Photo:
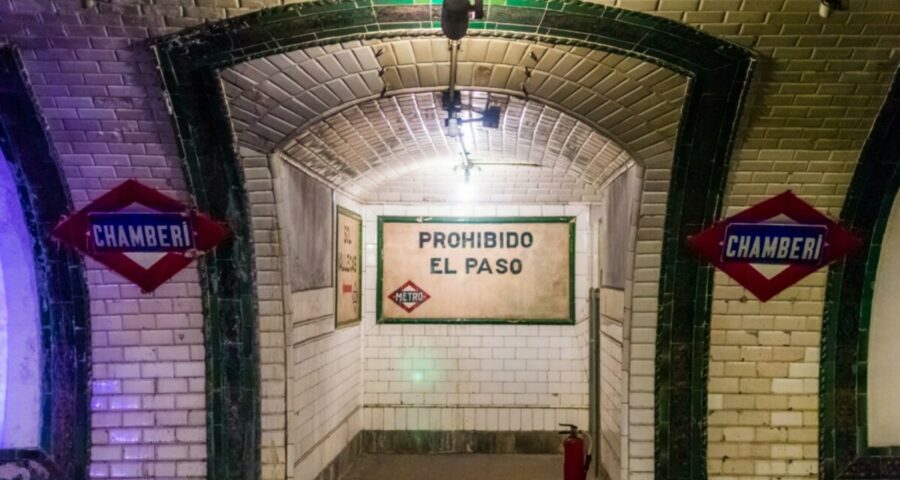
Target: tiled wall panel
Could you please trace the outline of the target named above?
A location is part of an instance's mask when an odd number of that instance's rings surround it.
[[[286,471],[286,431],[287,395],[286,386],[287,372],[285,347],[286,343],[286,322],[284,300],[281,249],[273,172],[267,156],[252,150],[244,148],[239,151],[250,202],[250,217],[253,228],[258,310],[261,391],[260,395],[262,419],[260,455],[264,460],[261,471],[262,480],[284,479]]]
[[[379,430],[552,430],[564,422],[587,427],[588,386],[587,381],[587,289],[590,284],[588,207],[584,205],[554,206],[526,205],[485,206],[477,205],[423,205],[370,205],[366,207],[364,241],[366,246],[364,276],[364,380],[365,428]],[[548,216],[576,215],[576,274],[575,279],[576,325],[384,325],[375,323],[377,219],[378,215]]]
[[[710,477],[716,479],[749,478],[768,475],[794,479],[816,477],[818,470],[818,408],[820,341],[826,273],[822,269],[763,304],[733,280],[721,273],[716,274],[710,339],[708,460]],[[726,202],[726,215],[732,215],[770,196],[789,189],[833,218],[837,218],[857,159],[856,151],[758,150],[745,148],[736,152],[736,161]]]
[[[623,333],[624,311],[624,291],[604,288],[601,291],[601,328],[600,347],[601,353],[600,392],[599,405],[600,409],[601,435],[599,439],[602,463],[611,480],[619,480],[621,476],[622,452],[622,431],[624,416],[622,406],[624,393],[623,388]]]
[[[330,287],[293,292],[289,284],[281,283],[279,292],[285,300],[283,320],[287,326],[287,357],[282,357],[282,367],[286,363],[288,383],[287,447],[286,460],[288,474],[299,480],[313,479],[329,465],[360,431],[362,424],[362,387],[361,328],[357,325],[336,329],[334,313],[335,304],[334,288]],[[271,166],[275,176],[274,193],[278,207],[280,227],[278,238],[282,248],[280,261],[283,269],[289,257],[289,250],[299,239],[290,237],[287,224],[293,220],[287,204],[297,200],[286,196],[285,169],[295,168],[276,155],[271,157]],[[359,203],[338,194],[336,204],[361,213]],[[322,225],[321,228],[333,229],[333,225]]]
[[[361,393],[360,328],[356,326],[335,330],[333,287],[297,293],[293,295],[291,366],[292,397],[290,446],[294,477],[300,479],[314,478],[349,442],[360,431]]]
[[[897,64],[900,3],[889,0],[849,1],[850,11],[819,20],[808,0],[598,0],[604,4],[640,10],[675,19],[753,48],[761,54],[762,73],[745,112],[746,121],[726,203],[734,211],[790,184],[804,198],[835,215],[863,140]],[[137,178],[189,202],[167,115],[144,38],[282,3],[278,1],[228,2],[101,2],[87,10],[76,0],[45,1],[9,0],[0,3],[0,40],[21,46],[27,70],[77,207],[126,178]],[[88,261],[93,332],[93,476],[203,478],[204,437],[187,434],[205,422],[202,398],[202,317],[196,270],[187,270],[154,294],[146,297],[106,269]],[[815,405],[810,406],[809,379],[800,372],[816,361],[811,355],[818,336],[824,276],[815,275],[767,304],[758,304],[721,275],[716,278],[711,359],[710,410],[722,423],[710,427],[711,476],[734,478],[815,477]],[[661,185],[644,191],[637,247],[632,326],[623,335],[633,354],[624,380],[628,394],[628,438],[623,455],[634,478],[652,477],[652,389],[658,267],[667,178],[663,169],[647,171],[647,179]],[[713,391],[718,378],[741,386],[741,376],[726,372],[727,357],[717,356],[719,347],[735,347],[740,351],[777,354],[771,348],[799,348],[771,380],[768,393]],[[762,402],[771,394],[788,403],[791,414],[775,416]],[[777,433],[778,448],[765,449],[772,427]],[[789,424],[752,426],[752,438],[743,421]],[[762,360],[749,360],[760,376]],[[741,334],[728,336],[734,324]],[[726,467],[724,457],[736,459]],[[775,340],[762,332],[776,332]]]

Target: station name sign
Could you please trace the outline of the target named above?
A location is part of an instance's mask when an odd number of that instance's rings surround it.
[[[96,260],[136,284],[145,292],[151,292],[187,266],[197,257],[216,246],[231,234],[226,226],[164,194],[134,180],[127,180],[59,223],[52,232],[54,237]]]
[[[494,322],[567,323],[572,321],[574,308],[573,286],[574,274],[574,219],[567,217],[500,217],[478,218],[452,217],[379,217],[379,266],[377,316],[379,322],[424,322],[439,323]]]
[[[821,264],[823,259],[825,240],[829,229],[823,225],[733,223],[726,226],[724,245],[722,249],[722,262],[774,264],[790,264],[799,263],[813,265]]]
[[[91,246],[94,252],[166,252],[173,251],[184,252],[194,248],[194,233],[189,213],[121,213],[93,212],[88,215],[90,227]]]
[[[766,301],[820,268],[851,252],[860,246],[860,241],[855,235],[788,191],[760,203],[734,216],[719,222],[698,234],[689,238],[689,245],[698,253],[741,284],[762,301]]]

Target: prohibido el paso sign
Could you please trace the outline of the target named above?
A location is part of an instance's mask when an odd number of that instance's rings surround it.
[[[450,217],[379,217],[379,235],[378,320],[382,322],[498,322],[567,323],[573,319],[573,248],[575,219],[568,217],[500,217],[478,218]]]

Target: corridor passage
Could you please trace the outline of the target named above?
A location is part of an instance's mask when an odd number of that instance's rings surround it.
[[[900,480],[900,0],[0,0],[0,480]]]

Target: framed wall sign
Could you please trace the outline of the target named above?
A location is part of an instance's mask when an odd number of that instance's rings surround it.
[[[295,167],[285,166],[286,197],[292,200],[284,203],[286,210],[282,222],[287,232],[288,273],[290,282],[291,292],[296,292],[329,287],[334,283],[332,248],[334,241],[332,237],[334,206],[332,190]]]
[[[570,217],[378,217],[377,322],[382,323],[519,323],[574,324],[574,243],[575,219]]]
[[[358,323],[361,319],[362,265],[362,219],[360,215],[344,208],[337,206],[337,215],[335,239],[336,263],[335,309],[336,327],[340,328]]]

